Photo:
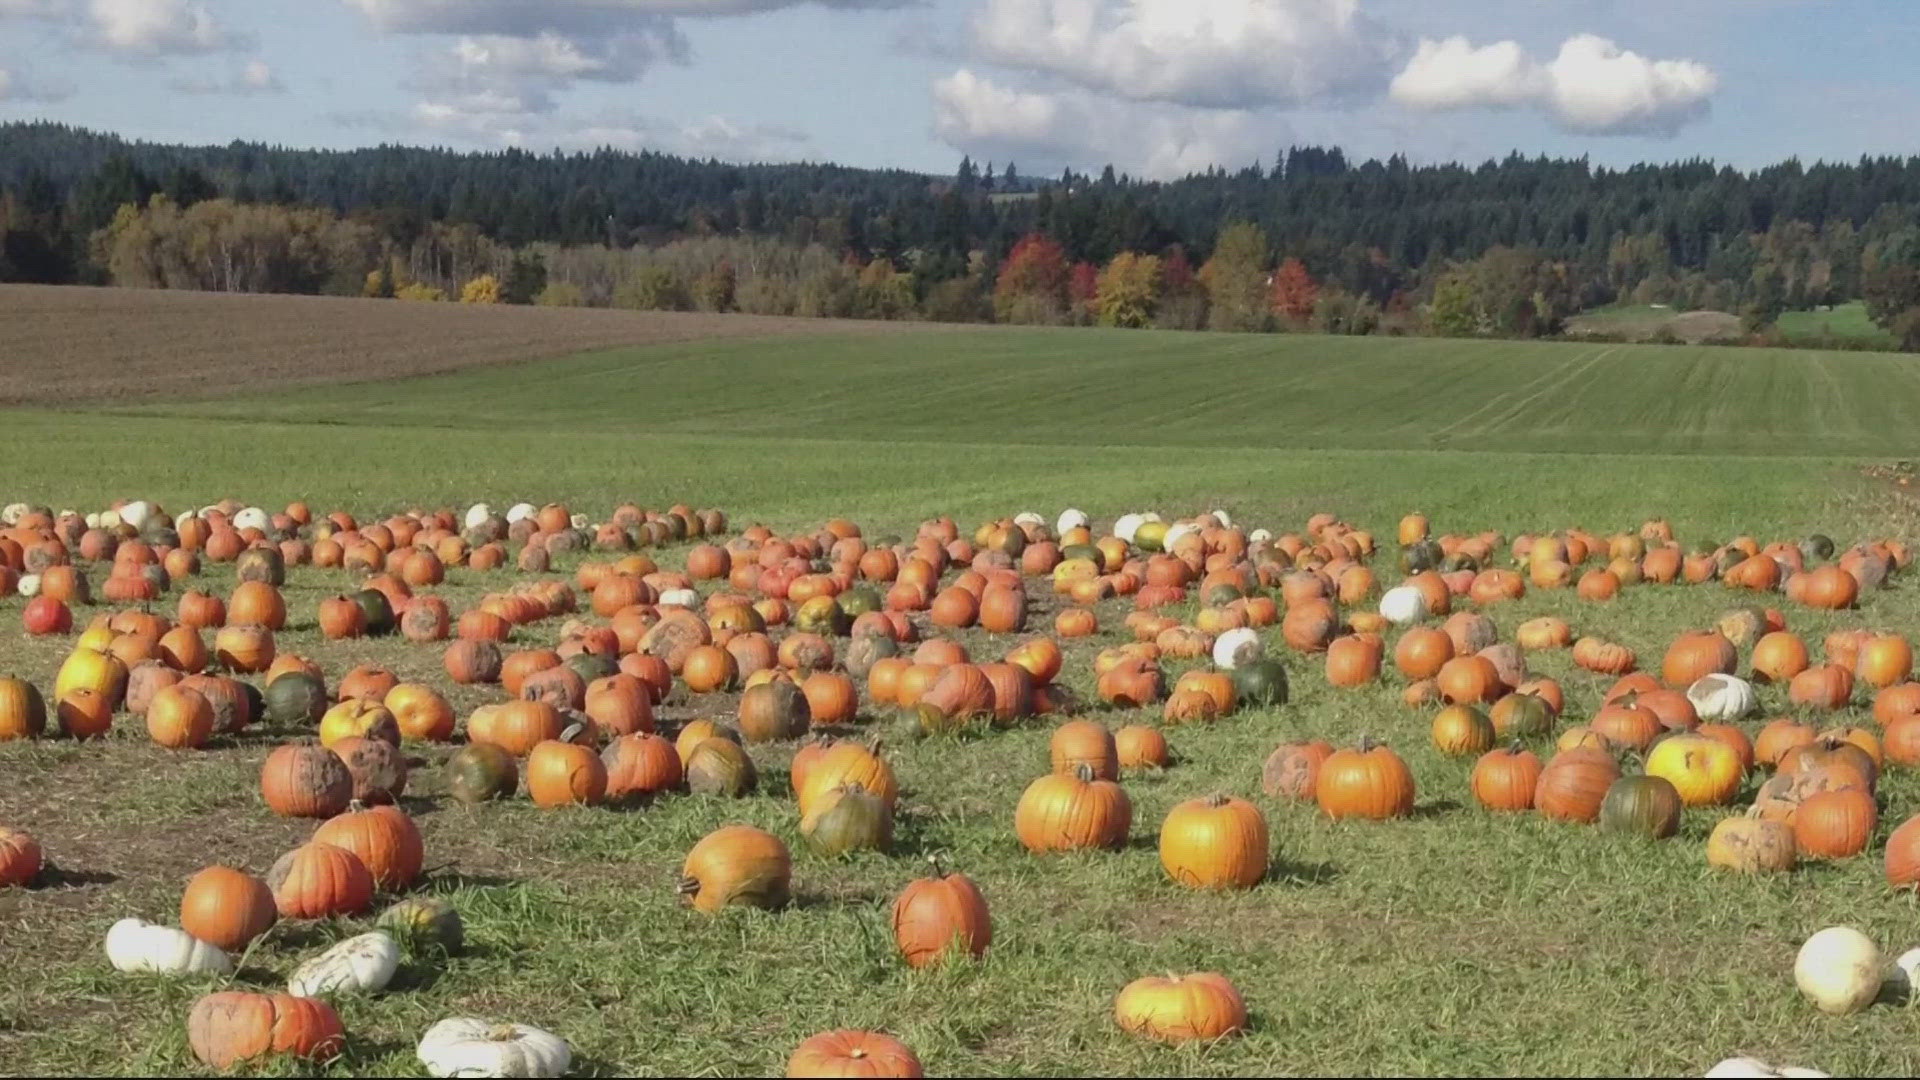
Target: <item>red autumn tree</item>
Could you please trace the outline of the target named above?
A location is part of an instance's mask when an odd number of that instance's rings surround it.
[[[1099,269],[1090,262],[1080,262],[1073,265],[1068,286],[1069,301],[1076,317],[1094,318],[1097,314],[1098,298]]]
[[[1290,257],[1283,261],[1274,276],[1272,305],[1275,313],[1294,323],[1304,323],[1312,318],[1318,302],[1319,286],[1299,259]]]
[[[997,320],[1004,322],[1042,323],[1062,321],[1068,310],[1069,269],[1064,247],[1044,234],[1034,232],[1017,243],[1001,266],[994,290],[994,304]]]

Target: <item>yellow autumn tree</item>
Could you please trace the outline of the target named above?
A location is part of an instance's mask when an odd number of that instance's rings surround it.
[[[500,281],[493,274],[484,274],[467,281],[461,291],[460,302],[467,304],[498,304],[502,302],[502,287]]]
[[[439,288],[421,283],[411,283],[395,289],[395,298],[404,301],[427,302],[440,302],[446,299],[445,293]]]
[[[1122,251],[1099,273],[1096,288],[1096,304],[1100,325],[1127,328],[1143,328],[1151,325],[1158,304],[1161,285],[1161,261],[1155,256]]]

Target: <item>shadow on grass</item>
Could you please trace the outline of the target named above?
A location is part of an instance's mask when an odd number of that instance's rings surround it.
[[[1264,879],[1266,883],[1293,887],[1323,885],[1338,879],[1344,873],[1337,865],[1324,862],[1299,862],[1283,859],[1272,862]]]
[[[44,890],[84,888],[89,886],[114,884],[120,877],[112,872],[66,868],[52,863],[45,863],[34,881],[34,888]]]
[[[1450,799],[1441,799],[1422,804],[1417,804],[1410,816],[1417,819],[1425,819],[1436,818],[1462,809],[1463,804],[1456,800]]]

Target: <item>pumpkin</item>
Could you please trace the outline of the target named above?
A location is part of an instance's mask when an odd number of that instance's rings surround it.
[[[146,723],[150,738],[158,745],[172,749],[197,748],[205,745],[213,735],[214,723],[213,708],[206,698],[191,689],[174,685],[164,687],[155,694],[147,709]]]
[[[1259,809],[1246,801],[1221,795],[1184,801],[1170,810],[1160,830],[1159,847],[1162,866],[1173,881],[1189,888],[1214,890],[1251,888],[1265,877],[1269,860],[1267,824]]]
[[[1400,585],[1386,591],[1382,596],[1378,607],[1379,613],[1391,623],[1398,625],[1408,625],[1419,621],[1428,615],[1427,594],[1417,587],[1412,585]]]
[[[536,805],[543,808],[553,808],[569,804],[595,805],[604,798],[608,782],[607,768],[593,748],[571,741],[585,733],[576,725],[563,732],[560,738],[542,741],[527,755],[526,778],[529,796]]]
[[[1631,695],[1602,707],[1590,722],[1589,727],[1615,745],[1645,751],[1664,730],[1657,715],[1648,709],[1641,708],[1637,703],[1637,695]]]
[[[476,742],[459,750],[449,757],[444,768],[447,789],[456,800],[469,805],[494,799],[511,797],[518,787],[518,769],[514,755],[499,745]]]
[[[272,892],[263,882],[243,872],[224,866],[210,866],[196,873],[188,882],[180,902],[180,918],[183,929],[196,938],[224,950],[241,950],[272,927],[279,917]]]
[[[911,881],[897,897],[891,911],[891,923],[896,944],[906,962],[913,968],[927,967],[951,955],[981,956],[992,945],[992,922],[987,903],[975,884],[963,874],[941,875],[936,864],[934,876]]]
[[[800,687],[789,681],[773,681],[751,687],[742,695],[738,709],[738,722],[740,733],[748,742],[764,742],[800,738],[806,734],[811,724],[811,711],[808,698]]]
[[[347,850],[325,843],[310,842],[282,856],[269,871],[265,881],[273,895],[277,909],[283,918],[323,918],[331,916],[360,914],[370,907],[374,891],[372,875],[360,857]]]
[[[923,1067],[914,1052],[902,1042],[889,1036],[872,1031],[838,1030],[813,1035],[798,1045],[788,1060],[785,1075],[790,1078],[806,1077],[924,1077]]]
[[[1443,753],[1452,756],[1481,755],[1493,747],[1497,730],[1485,714],[1470,706],[1454,705],[1444,709],[1436,715],[1432,723],[1431,734],[1434,745]]]
[[[1455,651],[1453,640],[1441,630],[1415,627],[1404,632],[1395,648],[1395,665],[1404,676],[1415,680],[1431,678],[1437,675],[1445,664],[1454,659]]]
[[[1278,660],[1265,659],[1252,663],[1236,666],[1231,673],[1236,699],[1241,704],[1257,707],[1272,707],[1286,704],[1289,696],[1289,682],[1285,667]]]
[[[1405,816],[1412,811],[1415,794],[1414,779],[1404,761],[1388,747],[1364,736],[1355,749],[1335,751],[1321,766],[1315,784],[1315,798],[1322,811],[1334,819],[1353,817],[1377,820]],[[1477,717],[1491,743],[1491,725],[1476,713]]]
[[[1662,676],[1667,685],[1676,689],[1686,689],[1708,674],[1731,674],[1737,666],[1738,655],[1733,643],[1716,631],[1681,635],[1671,644],[1662,662]]]
[[[354,777],[345,762],[330,749],[311,743],[297,743],[280,746],[270,753],[262,767],[260,785],[263,799],[276,814],[289,817],[329,818],[345,810],[354,795]]]
[[[1709,865],[1744,873],[1781,872],[1792,870],[1797,862],[1797,851],[1792,828],[1787,824],[1762,818],[1757,807],[1745,815],[1724,819],[1715,826],[1706,846]]]
[[[1860,590],[1860,582],[1854,575],[1835,565],[1827,565],[1806,573],[1797,599],[1810,607],[1829,610],[1840,610],[1854,606]]]
[[[1520,739],[1541,737],[1551,732],[1554,721],[1554,711],[1546,700],[1532,693],[1516,692],[1500,699],[1489,712],[1488,716],[1495,739]]]
[[[1335,752],[1331,744],[1321,739],[1307,742],[1282,744],[1269,755],[1262,767],[1262,789],[1268,796],[1294,801],[1315,801],[1320,766]]]
[[[190,1011],[187,1022],[188,1044],[197,1060],[210,1068],[223,1070],[242,1062],[281,1054],[321,1063],[339,1055],[344,1045],[344,1030],[338,1015],[322,1000],[279,994],[259,994],[225,990],[201,997]]]
[[[1232,671],[1244,665],[1260,661],[1264,656],[1264,644],[1256,631],[1249,627],[1239,627],[1227,630],[1216,639],[1211,650],[1211,657],[1216,667],[1223,671]]]
[[[1246,1007],[1238,990],[1223,976],[1212,972],[1181,976],[1150,976],[1135,980],[1122,989],[1114,1003],[1114,1020],[1125,1031],[1170,1043],[1209,1042],[1246,1030],[1248,1019]]]
[[[1896,634],[1881,634],[1869,638],[1859,649],[1853,671],[1857,678],[1878,689],[1888,687],[1905,681],[1911,673],[1913,664],[1912,647],[1903,636]]]
[[[382,705],[393,717],[401,739],[414,742],[447,742],[455,733],[456,721],[452,708],[439,693],[420,683],[400,683],[385,695]]]
[[[1142,725],[1127,725],[1113,735],[1119,766],[1124,769],[1159,769],[1167,767],[1170,762],[1169,748],[1165,737],[1156,729]]]
[[[1711,673],[1703,676],[1687,688],[1686,697],[1699,720],[1711,722],[1722,722],[1742,719],[1758,709],[1758,699],[1753,685],[1731,674]]]
[[[1121,762],[1115,735],[1102,724],[1089,720],[1074,720],[1061,725],[1050,738],[1049,750],[1052,772],[1073,774],[1083,765],[1091,770],[1096,778],[1106,780],[1118,779]]]
[[[284,628],[286,616],[286,603],[279,590],[269,583],[258,581],[246,581],[237,586],[226,603],[226,626],[257,626],[272,631]]]
[[[1663,777],[1650,775],[1620,777],[1610,785],[1602,801],[1598,821],[1601,831],[1632,834],[1654,839],[1668,838],[1678,830],[1683,804],[1675,786]]]
[[[1543,767],[1538,757],[1516,740],[1510,747],[1490,750],[1477,760],[1470,777],[1470,790],[1479,804],[1490,810],[1517,811],[1532,809],[1534,795]]]
[[[1660,741],[1647,756],[1645,766],[1646,775],[1662,778],[1670,782],[1684,805],[1690,807],[1728,804],[1737,796],[1743,775],[1743,769],[1736,751],[1726,743],[1702,734],[1680,733]]]
[[[333,846],[356,856],[369,874],[375,887],[387,891],[399,891],[411,886],[420,876],[424,862],[424,845],[417,826],[403,810],[389,804],[369,809],[357,804],[347,812],[322,824],[313,835],[313,843]]]
[[[1164,676],[1158,664],[1152,661],[1137,658],[1122,661],[1101,674],[1096,683],[1096,692],[1103,701],[1118,708],[1137,708],[1158,702],[1165,694]],[[1218,713],[1218,699],[1209,693],[1205,695],[1214,712]],[[1192,701],[1190,708],[1182,712],[1189,712],[1194,708],[1206,711],[1198,701]]]
[[[0,888],[27,885],[38,875],[43,866],[43,854],[39,843],[26,831],[0,826]]]
[[[417,1057],[429,1074],[436,1077],[559,1077],[567,1074],[572,1062],[572,1049],[566,1041],[544,1030],[524,1024],[497,1022],[478,1018],[460,1017],[439,1020],[426,1031],[417,1047]]]
[[[1792,823],[1796,845],[1801,855],[1819,858],[1848,858],[1865,850],[1877,823],[1877,807],[1872,793],[1856,787],[1818,792],[1801,801]]]
[[[1131,804],[1124,790],[1112,780],[1097,778],[1092,768],[1082,763],[1071,773],[1054,772],[1034,780],[1020,797],[1014,816],[1015,833],[1027,850],[1035,853],[1092,848],[1108,848],[1116,850],[1124,846],[1131,821]]]
[[[279,724],[302,727],[312,727],[318,724],[330,706],[324,682],[316,676],[301,671],[284,673],[270,679],[262,696],[266,720]]]
[[[635,733],[618,737],[607,744],[600,757],[607,772],[606,801],[618,805],[640,801],[679,787],[683,777],[683,765],[672,743],[652,733]]]
[[[1491,703],[1506,693],[1508,689],[1502,681],[1494,664],[1482,655],[1455,657],[1443,664],[1435,677],[1435,682],[1442,700],[1452,704]]]
[[[1597,819],[1606,794],[1620,774],[1617,764],[1607,753],[1590,747],[1560,751],[1543,769],[1534,794],[1534,806],[1547,818],[1591,823]]]
[[[387,931],[410,951],[453,955],[460,952],[464,943],[464,923],[457,910],[446,900],[436,897],[416,896],[396,902],[381,913],[376,920],[376,925]]]
[[[1884,728],[1891,728],[1896,721],[1907,717],[1920,716],[1920,683],[1904,682],[1880,690],[1875,696],[1873,704],[1874,720]]]
[[[1889,885],[1896,889],[1920,887],[1920,815],[1915,815],[1892,831],[1887,841],[1884,856],[1885,874]]]
[[[118,920],[110,929],[105,939],[105,948],[110,964],[118,971],[129,973],[151,973],[167,975],[228,975],[232,970],[231,960],[224,951],[178,928],[146,923],[134,917]]]
[[[333,707],[322,717],[318,731],[321,744],[330,748],[348,737],[377,738],[398,745],[401,739],[397,722],[391,713],[377,701],[349,697]]]
[[[1326,666],[1327,678],[1331,685],[1344,688],[1358,687],[1372,682],[1379,675],[1381,656],[1381,645],[1377,636],[1348,635],[1335,640],[1328,648]]]
[[[835,856],[857,850],[887,851],[892,846],[893,814],[888,802],[875,796],[856,783],[848,783],[828,790],[814,797],[808,809],[804,810],[800,827],[803,835],[814,849],[824,855]]]
[[[467,727],[470,743],[492,743],[515,757],[524,757],[541,742],[559,737],[565,726],[558,708],[546,701],[516,700],[477,710],[470,716]]]
[[[817,758],[810,762],[797,782],[795,794],[802,815],[809,813],[815,800],[835,789],[852,783],[881,799],[892,809],[898,797],[899,785],[890,765],[880,754],[880,742],[876,739],[869,743],[849,741],[836,743],[820,752]]]
[[[383,931],[377,930],[340,941],[319,955],[299,965],[289,978],[288,993],[293,996],[307,998],[339,993],[376,993],[386,988],[398,970],[401,952],[394,938]]]
[[[1879,996],[1883,982],[1883,967],[1880,951],[1873,941],[1856,929],[1842,926],[1823,929],[1809,937],[1798,951],[1794,965],[1794,980],[1802,994],[1822,1012],[1832,1015],[1845,1015],[1863,1010]]]
[[[1832,663],[1808,668],[1792,678],[1789,684],[1789,699],[1792,703],[1818,709],[1835,710],[1845,707],[1851,697],[1853,688],[1853,674],[1846,668]]]
[[[33,684],[17,678],[5,677],[0,679],[0,742],[38,737],[46,731],[47,709],[41,693]]]
[[[728,797],[743,797],[757,788],[757,771],[752,760],[737,741],[731,738],[708,737],[695,744],[685,758],[684,773],[689,790],[696,794],[722,795]]]
[[[1594,637],[1584,637],[1575,642],[1572,653],[1575,664],[1581,667],[1601,674],[1624,675],[1633,671],[1638,659],[1630,648]]]

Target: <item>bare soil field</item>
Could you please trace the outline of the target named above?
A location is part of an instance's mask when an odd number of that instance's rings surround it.
[[[53,406],[163,396],[203,396],[231,391],[419,376],[493,364],[519,362],[603,348],[701,340],[800,335],[893,333],[933,327],[924,324],[689,313],[426,303],[306,296],[220,294],[156,290],[0,285],[0,404]]]

